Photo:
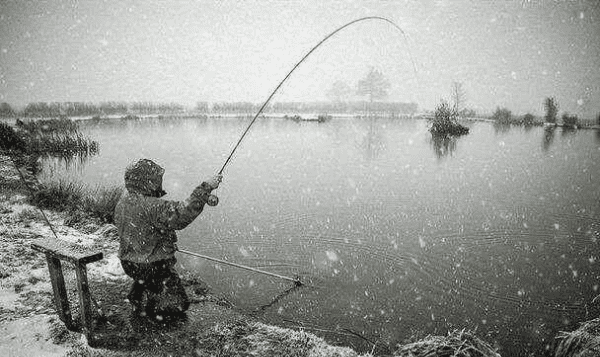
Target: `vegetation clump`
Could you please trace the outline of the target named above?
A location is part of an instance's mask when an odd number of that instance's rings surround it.
[[[578,127],[578,117],[575,115],[569,115],[568,113],[564,113],[562,116],[563,126],[567,128],[571,128],[574,129]]]
[[[44,119],[32,121],[25,122],[19,119],[16,120],[16,127],[21,129],[33,135],[39,135],[43,133],[61,132],[62,133],[75,133],[78,131],[78,127],[76,123],[71,120],[64,118],[60,118],[58,119]]]
[[[469,128],[462,125],[457,122],[458,118],[458,112],[451,107],[447,102],[443,102],[435,108],[434,119],[431,119],[432,124],[430,131],[433,135],[442,136],[457,136],[469,134]]]
[[[492,346],[486,342],[480,339],[472,332],[463,330],[455,330],[444,337],[440,336],[429,336],[416,342],[407,344],[400,347],[394,354],[394,356],[401,357],[412,357],[416,356],[425,357],[496,357],[501,357]]]
[[[16,123],[16,127],[20,134],[27,144],[27,153],[31,154],[46,155],[73,156],[80,153],[91,155],[98,152],[98,143],[84,136],[79,130],[77,123],[67,119],[62,118],[60,119],[47,119],[25,122],[17,119]]]
[[[22,136],[18,135],[16,131],[9,125],[5,123],[0,122],[0,150],[8,152],[19,152],[21,153],[25,151],[27,147],[27,143],[25,141]]]
[[[30,203],[43,209],[49,209],[68,212],[70,217],[67,221],[72,226],[82,221],[93,219],[97,220],[101,223],[114,223],[114,209],[123,192],[123,187],[98,188],[94,190],[86,189],[82,184],[61,180],[57,182],[43,183],[29,198]]]
[[[555,351],[555,357],[588,357],[600,355],[600,317],[592,320],[584,322],[577,330],[570,332],[561,332],[557,338],[561,341]]]
[[[83,193],[83,186],[72,182],[68,182],[64,180],[60,180],[57,182],[53,182],[40,185],[39,189],[32,193],[32,194],[28,199],[31,204],[43,209],[49,209],[59,211],[65,211],[77,206],[82,201]]]
[[[546,123],[552,124],[556,124],[557,120],[558,110],[558,104],[555,98],[551,97],[547,97],[544,101],[544,107],[546,112],[544,118]]]
[[[212,355],[243,356],[295,356],[299,357],[310,356],[335,357],[360,357],[358,353],[347,347],[331,346],[322,339],[310,333],[271,326],[258,322],[240,321],[218,323],[212,328],[204,333],[198,339],[199,343],[195,351],[197,355],[204,356]],[[362,356],[371,356],[367,354]]]
[[[508,125],[513,124],[513,117],[512,113],[509,109],[497,107],[495,111],[492,116],[492,118],[497,124]]]
[[[512,125],[529,127],[537,125],[542,125],[542,123],[536,120],[535,115],[528,113],[522,116],[517,116],[513,115],[509,109],[505,108],[497,107],[491,118],[494,122],[495,125],[508,126]]]
[[[533,114],[529,113],[528,113],[524,115],[521,120],[522,125],[527,126],[532,126],[536,124],[535,117]]]

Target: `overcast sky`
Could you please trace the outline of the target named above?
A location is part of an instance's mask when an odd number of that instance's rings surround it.
[[[555,96],[562,111],[594,118],[600,111],[600,0],[397,1],[198,1],[0,0],[0,100],[17,107],[36,101],[146,101],[191,104],[201,101],[246,101],[262,103],[302,56],[328,34],[348,22],[364,16],[384,16],[400,26],[407,37],[384,21],[363,21],[341,31],[322,46],[298,69],[273,101],[323,100],[334,81],[341,80],[352,86],[374,66],[391,81],[389,101],[416,101],[422,108],[431,109],[442,99],[449,99],[452,81],[462,82],[466,93],[467,105],[479,111],[493,111],[497,106],[506,107],[516,113],[543,113],[543,98]]]

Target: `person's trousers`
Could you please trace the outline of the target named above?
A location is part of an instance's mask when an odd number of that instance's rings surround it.
[[[134,309],[141,309],[143,301],[144,293],[148,293],[147,299],[146,312],[151,314],[172,313],[178,313],[186,311],[189,307],[190,303],[189,299],[182,284],[181,280],[174,267],[177,259],[173,258],[149,263],[137,263],[125,260],[121,260],[121,264],[126,274],[131,277],[134,281],[128,296],[129,301],[133,304]]]

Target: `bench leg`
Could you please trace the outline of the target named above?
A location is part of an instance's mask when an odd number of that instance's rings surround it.
[[[66,292],[64,277],[60,260],[46,253],[46,257],[54,295],[55,305],[60,319],[64,322],[67,329],[74,330],[75,326],[73,322],[68,300],[67,291]]]
[[[91,347],[93,345],[93,341],[92,330],[93,329],[92,322],[93,315],[92,310],[91,299],[88,282],[87,275],[87,270],[85,264],[77,264],[76,269],[78,290],[79,294],[79,298],[83,331],[88,341],[88,343]]]

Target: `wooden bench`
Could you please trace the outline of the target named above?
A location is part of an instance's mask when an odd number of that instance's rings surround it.
[[[89,345],[93,346],[92,325],[92,320],[93,316],[90,291],[89,290],[86,265],[103,259],[103,253],[56,239],[46,239],[33,242],[31,248],[45,254],[47,262],[53,290],[56,308],[60,319],[64,322],[68,330],[76,331],[77,327],[72,318],[71,310],[69,304],[62,267],[61,260],[70,262],[74,265],[76,273],[82,329],[87,339]]]

